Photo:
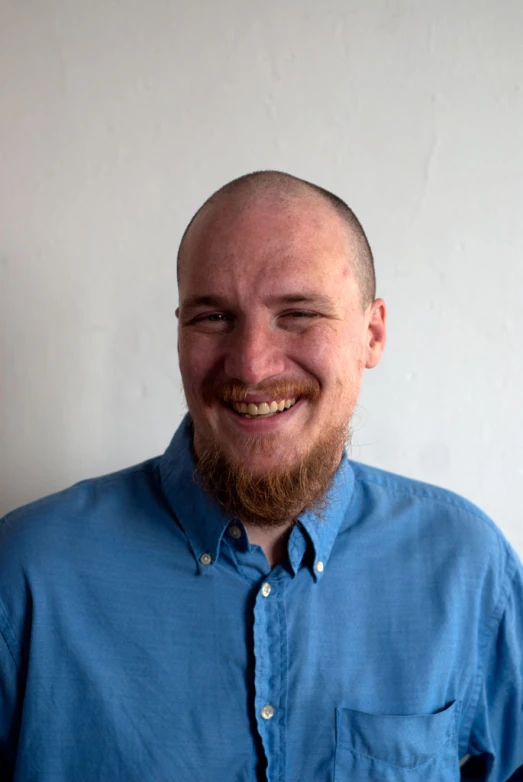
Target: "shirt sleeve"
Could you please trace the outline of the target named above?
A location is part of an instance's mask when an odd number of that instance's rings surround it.
[[[512,551],[507,570],[511,572],[502,603],[501,614],[486,646],[483,669],[479,676],[479,694],[471,728],[469,751],[471,755],[485,755],[485,782],[507,782],[515,771],[523,766],[523,570],[517,557]]]
[[[14,737],[18,715],[17,695],[18,669],[9,644],[10,636],[10,629],[6,622],[5,614],[0,603],[0,782],[9,782],[13,779],[16,747]]]

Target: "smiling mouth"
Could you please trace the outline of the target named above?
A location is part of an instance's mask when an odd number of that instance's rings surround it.
[[[257,404],[250,402],[231,402],[227,404],[234,412],[246,418],[271,417],[280,413],[284,412],[295,405],[298,400],[294,398],[268,402],[262,402]]]

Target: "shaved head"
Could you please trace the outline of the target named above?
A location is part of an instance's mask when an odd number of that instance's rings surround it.
[[[355,214],[345,202],[334,194],[312,183],[279,171],[259,171],[242,176],[226,184],[208,198],[192,218],[183,235],[178,252],[177,265],[178,282],[184,255],[184,246],[189,233],[211,207],[222,207],[233,213],[241,214],[260,201],[270,202],[281,207],[301,199],[312,203],[316,200],[328,204],[344,223],[348,230],[351,247],[354,251],[350,260],[351,270],[358,283],[361,292],[363,307],[367,306],[375,299],[376,285],[373,255],[368,241],[362,226]]]

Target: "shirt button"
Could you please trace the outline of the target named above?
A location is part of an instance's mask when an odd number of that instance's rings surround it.
[[[261,712],[261,716],[264,720],[268,720],[272,718],[274,714],[275,710],[274,709],[271,705],[266,705],[262,708]]]
[[[316,572],[321,573],[322,573],[324,569],[324,565],[322,561],[320,560],[318,560],[315,565],[315,568]]]
[[[263,597],[267,597],[270,595],[271,591],[271,585],[267,582],[266,582],[262,585],[261,592],[261,593]]]
[[[209,565],[212,561],[212,557],[207,553],[205,553],[200,556],[200,563],[203,565]]]
[[[232,538],[237,539],[241,538],[242,536],[242,532],[240,528],[236,525],[231,525],[229,528],[229,533]]]

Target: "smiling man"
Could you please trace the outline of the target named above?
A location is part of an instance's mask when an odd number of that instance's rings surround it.
[[[350,461],[345,449],[364,371],[378,365],[385,343],[385,304],[376,296],[373,257],[361,225],[344,202],[319,187],[279,172],[258,172],[233,181],[214,194],[196,214],[183,236],[178,255],[180,368],[189,412],[164,454],[122,472],[87,481],[8,515],[0,536],[0,782],[167,782],[311,782],[436,781],[460,779],[460,759],[468,754],[482,761],[473,778],[504,782],[523,761],[523,580],[520,562],[496,526],[473,505],[447,491]]]
[[[365,367],[377,365],[385,342],[385,306],[382,300],[374,300],[374,276],[372,256],[365,236],[354,214],[338,199],[295,179],[270,172],[237,180],[212,197],[197,214],[183,237],[178,263],[180,302],[179,359],[186,397],[194,429],[194,449],[200,474],[214,497],[218,498],[228,515],[243,519],[251,541],[261,545],[272,565],[283,555],[289,529],[300,512],[322,502],[341,457]]]

